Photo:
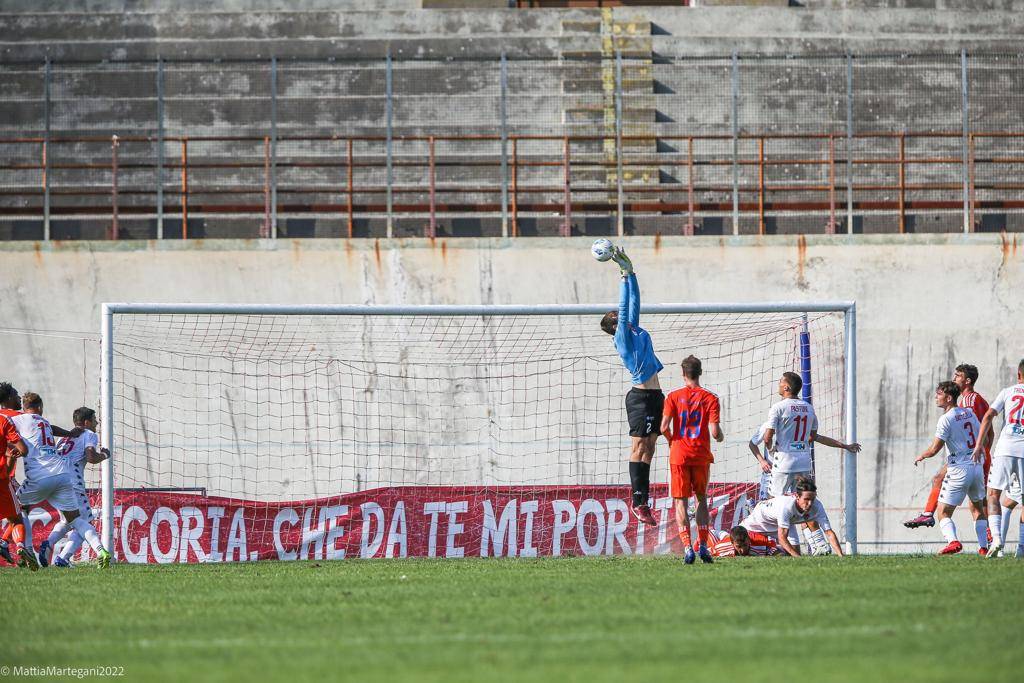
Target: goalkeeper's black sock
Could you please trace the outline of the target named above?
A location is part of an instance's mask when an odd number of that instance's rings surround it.
[[[639,465],[638,472],[638,487],[641,497],[640,503],[645,505],[649,503],[650,477],[650,463],[641,462],[637,463]]]
[[[641,491],[640,486],[641,470],[644,463],[640,462],[629,461],[629,468],[630,483],[632,498],[632,503],[634,507],[646,502]]]

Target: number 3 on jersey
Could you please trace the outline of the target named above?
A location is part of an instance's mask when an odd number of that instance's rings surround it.
[[[692,411],[682,411],[680,414],[681,438],[697,439],[700,434],[701,414],[700,409]]]

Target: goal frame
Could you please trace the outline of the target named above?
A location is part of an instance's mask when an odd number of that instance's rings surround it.
[[[451,316],[474,317],[558,315],[602,315],[618,306],[614,304],[519,305],[427,305],[405,306],[353,305],[209,304],[166,303],[102,303],[101,308],[101,416],[101,444],[113,454],[101,463],[102,539],[105,547],[114,548],[114,487],[116,444],[113,422],[113,404],[115,316],[128,314],[247,315],[362,316]],[[844,318],[844,390],[845,440],[855,444],[857,435],[856,410],[856,301],[782,301],[782,302],[645,304],[641,306],[641,314],[783,313],[842,313]],[[857,455],[844,450],[841,469],[844,489],[845,550],[849,554],[857,554]]]

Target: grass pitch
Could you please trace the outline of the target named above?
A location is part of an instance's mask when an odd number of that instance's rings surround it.
[[[782,681],[1019,681],[1019,619],[1024,610],[1024,561],[962,557],[884,557],[723,560],[712,566],[685,566],[675,557],[297,562],[185,566],[114,566],[108,573],[88,566],[69,571],[0,571],[0,584],[12,603],[0,664],[7,666],[124,666],[125,680],[514,681]]]

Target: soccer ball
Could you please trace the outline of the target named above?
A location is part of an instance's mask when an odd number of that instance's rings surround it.
[[[613,246],[614,246],[611,241],[605,238],[602,238],[595,241],[591,248],[592,255],[598,262],[605,262],[611,259]]]

